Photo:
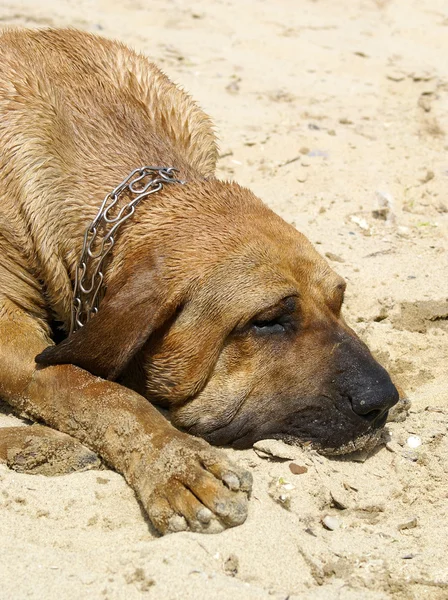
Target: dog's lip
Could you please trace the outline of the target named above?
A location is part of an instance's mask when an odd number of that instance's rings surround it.
[[[326,455],[346,455],[359,450],[366,449],[372,449],[380,444],[383,438],[384,426],[387,416],[382,418],[381,425],[376,426],[343,442],[339,446],[326,445],[319,441],[318,437],[310,439],[308,435],[307,437],[284,432],[276,433],[257,434],[253,432],[247,432],[236,438],[223,443],[235,449],[248,449],[252,447],[255,442],[265,439],[278,439],[290,445],[315,450],[321,454]],[[203,435],[204,438],[212,443],[216,443],[216,440],[211,440],[209,435]]]
[[[384,419],[384,423],[380,426],[371,429],[355,437],[347,442],[336,447],[326,446],[322,445],[318,440],[304,440],[298,437],[288,434],[274,434],[269,436],[270,439],[278,439],[291,446],[296,446],[317,451],[319,454],[331,456],[347,455],[361,450],[370,451],[381,445],[384,439],[384,425],[387,419],[387,414]]]
[[[321,454],[326,455],[346,455],[361,450],[365,450],[369,451],[380,445],[384,437],[384,427],[387,421],[388,415],[388,411],[384,411],[375,421],[370,422],[368,428],[349,439],[336,446],[326,445],[320,441],[318,437],[306,436],[289,432],[282,432],[269,434],[252,441],[252,444],[261,439],[278,439],[290,445],[315,450]],[[366,423],[363,419],[358,417],[360,421]]]
[[[309,447],[315,449],[320,453],[329,455],[346,454],[358,450],[369,444],[369,441],[379,439],[378,431],[382,430],[387,419],[388,411],[383,412],[373,420],[359,415],[352,410],[351,405],[340,406],[331,398],[334,408],[346,423],[347,428],[339,444],[334,438],[332,444],[329,438],[325,442],[325,436],[319,436],[318,431],[314,431],[314,427],[306,427],[301,430],[300,425],[295,427],[290,423],[278,423],[278,430],[275,426],[270,430],[263,427],[253,427],[247,414],[243,415],[241,410],[237,411],[240,417],[236,422],[232,421],[223,426],[211,431],[201,431],[198,426],[188,429],[191,434],[200,436],[213,444],[224,445],[239,449],[247,449],[252,447],[255,442],[264,439],[280,439],[291,445]],[[323,396],[329,401],[329,396]]]

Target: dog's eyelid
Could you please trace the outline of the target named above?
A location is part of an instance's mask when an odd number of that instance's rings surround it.
[[[289,295],[283,298],[279,301],[266,308],[254,315],[251,319],[253,321],[265,321],[272,320],[293,314],[297,310],[298,294],[294,295]]]
[[[297,296],[289,296],[285,297],[275,304],[256,315],[249,321],[247,331],[254,331],[258,336],[263,335],[261,336],[280,334],[296,329],[296,324],[293,316],[297,309]]]
[[[259,325],[277,321],[278,320],[292,316],[297,309],[298,305],[299,294],[294,292],[286,295],[282,298],[269,306],[254,313],[250,317],[246,317],[245,320],[240,322],[234,329],[234,333],[245,333],[254,325],[258,323]]]

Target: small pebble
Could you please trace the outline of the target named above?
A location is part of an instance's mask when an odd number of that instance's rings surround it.
[[[282,483],[280,484],[284,490],[289,491],[295,489],[295,486],[292,484],[283,480],[284,479],[280,478],[279,482],[282,481]]]
[[[397,232],[398,236],[404,238],[408,238],[410,235],[410,231],[411,231],[409,227],[399,225],[397,228]]]
[[[239,568],[239,562],[238,557],[234,554],[230,554],[226,560],[225,559],[224,564],[223,566],[224,570],[228,575],[235,576],[237,575]]]
[[[283,508],[290,509],[291,501],[291,490],[295,489],[295,486],[285,480],[285,479],[281,477],[273,480],[269,486],[268,491],[269,495],[276,503],[280,504]]]
[[[420,446],[421,446],[422,442],[420,437],[415,435],[411,435],[413,436],[409,436],[407,440],[407,444],[409,447],[414,449]]]
[[[344,259],[338,255],[330,252],[326,252],[325,255],[328,259],[332,261],[341,263],[345,263],[345,259]]]
[[[298,465],[295,463],[291,463],[289,466],[290,471],[294,474],[296,475],[300,475],[306,473],[308,470],[308,468],[304,466]]]
[[[254,443],[253,446],[254,451],[262,458],[278,458],[286,460],[293,460],[304,455],[304,450],[297,446],[291,446],[280,440],[267,439],[265,440],[260,440]]]
[[[400,445],[395,441],[391,440],[386,443],[385,446],[388,451],[395,453],[400,453],[402,449]]]
[[[333,531],[339,528],[340,524],[337,518],[329,515],[328,515],[324,517],[323,516],[322,522],[323,526],[327,529],[331,531]]]
[[[413,518],[403,523],[398,525],[398,529],[399,531],[411,529],[416,528],[418,524],[418,521],[416,517]]]
[[[364,231],[369,231],[370,229],[369,225],[365,219],[356,215],[352,215],[350,218],[352,222],[356,224]]]
[[[344,510],[348,508],[350,503],[350,500],[347,493],[342,489],[335,490],[331,489],[330,494],[332,501],[334,507],[340,510]]]

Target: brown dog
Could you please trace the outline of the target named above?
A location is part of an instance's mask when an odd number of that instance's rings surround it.
[[[208,117],[152,64],[120,44],[77,31],[9,31],[0,36],[0,396],[16,409],[82,441],[127,478],[159,532],[189,528],[200,531],[216,531],[245,521],[251,477],[205,441],[174,428],[148,401],[168,408],[173,424],[214,444],[230,444],[243,449],[266,437],[309,442],[326,452],[348,451],[364,445],[384,425],[388,410],[398,399],[390,378],[340,316],[345,285],[304,237],[267,208],[249,190],[214,179],[216,146]],[[79,329],[67,336],[72,313],[73,288],[85,232],[105,197],[137,167],[154,164],[178,169],[165,172],[162,189],[143,199],[119,230],[105,262],[98,314],[84,316]],[[128,205],[152,176],[138,170],[136,183],[119,193],[118,205]],[[20,446],[20,436],[30,442],[34,428],[16,428],[4,445]],[[62,326],[66,338],[55,346],[54,321]],[[103,222],[97,238],[100,249],[107,233]]]

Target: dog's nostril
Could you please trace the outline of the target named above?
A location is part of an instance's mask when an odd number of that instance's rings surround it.
[[[375,422],[387,411],[383,411],[378,409],[374,409],[361,415],[362,416],[367,420],[371,422]],[[359,414],[361,413],[356,413]]]

